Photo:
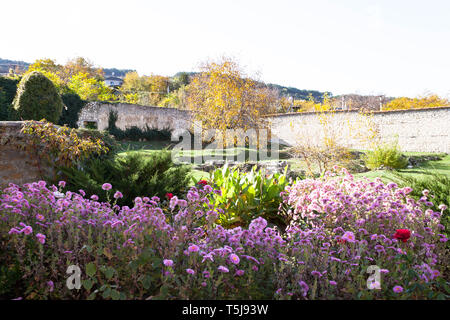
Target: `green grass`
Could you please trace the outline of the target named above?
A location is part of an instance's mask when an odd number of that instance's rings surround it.
[[[442,160],[438,161],[430,161],[426,162],[419,166],[409,169],[403,169],[395,171],[396,172],[409,176],[423,177],[428,176],[430,172],[435,173],[442,174],[450,177],[450,155],[446,155]],[[364,173],[354,174],[355,177],[361,177],[374,178],[379,177],[386,181],[391,181],[394,176],[393,171],[383,170],[377,170],[375,171],[371,171]],[[423,153],[417,153],[407,152],[403,153],[408,156],[415,155],[435,155],[437,154]]]
[[[231,157],[236,156],[242,152],[246,152],[246,159],[248,159],[250,154],[255,153],[257,150],[241,147],[211,150],[197,150],[181,151],[177,156],[178,160],[189,162],[198,157],[215,155],[218,156]],[[396,172],[407,175],[414,176],[426,176],[431,172],[442,174],[450,176],[450,155],[445,155],[442,160],[425,162],[421,166],[408,169],[397,170]],[[154,152],[174,145],[169,141],[147,141],[145,142],[131,141],[129,142],[121,142],[119,147],[116,152],[119,156],[126,153],[135,152],[149,155]],[[379,177],[386,181],[390,181],[394,176],[391,170],[377,170],[364,173],[354,173],[355,178],[361,177],[374,178]],[[305,161],[298,159],[289,159],[284,146],[280,146],[280,159],[287,160],[290,164],[292,170],[305,170],[306,166]],[[407,156],[427,156],[438,155],[442,157],[444,154],[421,152],[402,152]],[[208,179],[209,174],[205,172],[197,170],[193,170],[193,175],[195,179]]]

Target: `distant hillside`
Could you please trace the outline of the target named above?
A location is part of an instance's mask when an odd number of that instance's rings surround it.
[[[127,74],[125,73],[134,72],[137,70],[127,69],[107,68],[103,68],[103,69],[105,76],[105,77],[114,75],[114,76],[119,77],[123,77]]]
[[[322,92],[314,90],[303,90],[292,87],[286,87],[275,84],[266,84],[268,87],[276,89],[283,95],[289,97],[291,96],[295,99],[308,100],[308,99],[311,94],[315,101],[319,101],[322,102],[325,93],[326,94],[328,95],[328,97],[332,97],[332,93],[330,92]]]
[[[21,71],[26,70],[30,64],[31,63],[29,63],[22,61],[17,61],[13,60],[3,59],[0,58],[0,74],[3,73],[9,73],[10,68],[15,70],[17,68]]]

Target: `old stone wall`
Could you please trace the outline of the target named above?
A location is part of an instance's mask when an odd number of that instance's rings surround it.
[[[109,111],[116,111],[118,115],[118,119],[115,125],[121,130],[134,126],[136,126],[144,130],[147,124],[151,128],[179,130],[189,129],[191,125],[191,116],[189,112],[172,108],[166,108],[119,103],[112,103],[90,102],[80,111],[78,123],[78,127],[85,127],[87,122],[95,122],[99,130],[104,130],[108,127]]]
[[[315,113],[295,113],[271,115],[268,118],[271,123],[272,132],[284,143],[291,145],[303,139],[312,142],[317,141],[324,137],[324,128],[331,128],[342,144],[355,149],[365,149],[369,146],[363,136],[370,128],[379,132],[379,136],[382,141],[391,141],[396,139],[402,151],[421,152],[441,152],[450,153],[450,107],[433,108],[410,110],[382,111],[373,113],[368,117],[364,117],[356,111],[337,111],[331,114],[325,114],[326,121],[330,121],[328,126],[323,125],[322,118]]]
[[[48,174],[51,169],[44,167],[39,163],[37,158],[30,155],[28,152],[24,151],[19,148],[22,144],[28,143],[26,137],[20,132],[23,122],[19,121],[0,121],[0,188],[6,187],[10,183],[21,185],[25,183],[34,182],[42,179],[40,173]]]

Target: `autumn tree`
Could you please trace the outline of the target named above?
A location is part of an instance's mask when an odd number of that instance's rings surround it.
[[[192,111],[196,119],[202,122],[203,126],[208,129],[212,129],[223,130],[231,128],[241,128],[245,130],[252,128],[258,128],[263,122],[261,116],[270,112],[274,112],[276,99],[272,91],[268,88],[259,84],[254,80],[248,77],[241,69],[237,62],[227,58],[223,58],[220,62],[210,62],[206,63],[201,66],[201,72],[193,77],[187,89],[187,96],[186,98],[187,108]]]
[[[64,73],[66,78],[70,78],[80,73],[87,74],[89,78],[94,78],[97,80],[104,80],[104,71],[100,68],[96,68],[93,63],[89,60],[85,58],[81,57],[76,57],[76,58],[69,60],[64,67]]]
[[[442,98],[435,94],[432,94],[421,97],[411,98],[406,97],[402,97],[394,99],[387,104],[384,110],[390,110],[411,109],[432,108],[434,107],[449,106],[450,102],[448,99]]]

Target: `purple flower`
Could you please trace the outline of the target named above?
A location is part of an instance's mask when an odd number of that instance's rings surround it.
[[[345,240],[349,242],[355,242],[355,236],[353,232],[349,231],[347,231],[347,233],[346,231],[342,237],[342,240]]]
[[[110,190],[112,189],[112,185],[109,183],[105,183],[102,185],[102,189],[106,191]]]
[[[99,199],[100,198],[96,195],[92,195],[90,198],[95,201],[98,201]]]
[[[113,197],[116,199],[123,198],[123,194],[119,191],[116,191]]]
[[[218,269],[220,272],[227,273],[229,272],[229,269],[224,266],[219,266]]]
[[[239,276],[240,276],[244,275],[245,271],[240,269],[236,271],[236,275]]]
[[[163,262],[164,265],[170,267],[174,266],[173,265],[173,260],[168,259],[164,259]]]
[[[306,296],[309,289],[309,286],[303,281],[299,281],[299,285],[301,288],[303,292],[302,295],[305,297]]]
[[[315,271],[315,270],[311,272],[311,275],[319,277],[323,276],[322,275],[319,271]]]
[[[399,293],[403,292],[403,287],[399,286],[395,286],[393,289],[393,290],[395,293]]]
[[[25,227],[20,231],[27,235],[31,234],[33,231],[33,230],[31,226],[27,226]]]
[[[186,268],[186,272],[189,274],[193,274],[191,275],[195,274],[195,271],[192,269],[188,268],[187,270]]]
[[[10,234],[19,234],[23,231],[18,230],[20,229],[15,228],[11,228],[9,232],[7,233]]]
[[[231,254],[229,257],[232,263],[235,264],[239,264],[240,260],[240,258],[235,254]]]
[[[65,187],[66,183],[65,181],[59,181],[58,186],[59,186],[63,188]]]
[[[190,246],[189,245],[188,250],[190,252],[195,252],[199,251],[199,247],[196,245],[194,244]]]
[[[51,293],[54,289],[54,285],[53,280],[52,282],[51,280],[47,282],[47,285],[49,286],[49,290]]]
[[[39,242],[42,244],[46,243],[45,242],[46,236],[40,233],[36,234],[36,236],[37,237]]]
[[[330,280],[329,283],[330,285],[334,286],[338,285],[336,284],[338,283],[332,280]]]

